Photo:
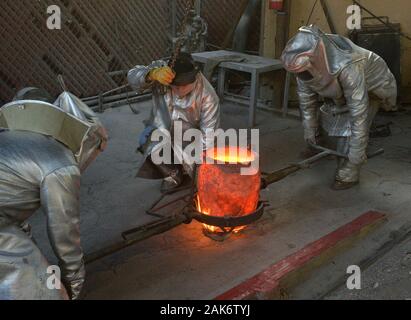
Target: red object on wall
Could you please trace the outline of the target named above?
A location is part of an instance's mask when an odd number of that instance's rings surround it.
[[[269,8],[272,10],[282,11],[284,6],[284,1],[282,0],[270,0]]]

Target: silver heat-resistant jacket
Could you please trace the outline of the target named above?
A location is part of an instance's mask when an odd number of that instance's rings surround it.
[[[58,260],[63,282],[72,300],[78,298],[85,278],[83,253],[80,243],[80,226],[79,198],[81,173],[104,146],[107,139],[104,128],[90,109],[70,93],[64,92],[53,105],[39,101],[15,101],[3,107],[0,111],[18,106],[23,110],[25,105],[32,104],[38,108],[58,108],[68,114],[69,120],[77,121],[84,126],[88,125],[89,129],[85,135],[78,153],[74,153],[69,147],[58,141],[62,137],[72,137],[77,134],[68,130],[55,137],[31,131],[7,129],[0,132],[0,299],[62,299],[67,298],[66,290],[48,290],[47,279],[51,275],[47,273],[48,263],[30,237],[22,228],[28,218],[41,208],[47,219],[47,232],[53,250]],[[19,126],[13,122],[14,117],[10,117],[10,126]],[[46,131],[50,129],[37,127],[36,131]],[[46,111],[44,117],[49,118]]]
[[[380,107],[390,110],[396,105],[397,93],[396,80],[383,59],[376,54],[356,45],[350,40],[342,36],[322,33],[317,27],[312,26],[301,28],[295,37],[290,40],[285,49],[281,58],[287,71],[300,75],[309,72],[310,78],[297,77],[298,91],[306,138],[308,140],[314,137],[319,127],[319,97],[326,98],[332,101],[334,105],[342,109],[345,108],[349,110],[350,127],[349,158],[352,163],[359,165],[366,161],[366,152],[369,136],[369,103],[371,98],[380,100]]]
[[[150,71],[156,68],[166,66],[166,62],[160,60],[154,62],[148,66],[137,66],[128,72],[128,80],[131,86],[138,91],[144,91],[151,88],[153,92],[153,106],[150,118],[146,122],[146,126],[158,129],[172,130],[174,121],[181,121],[183,124],[183,132],[192,128],[200,129],[203,135],[203,149],[205,150],[213,146],[214,141],[209,141],[206,137],[206,133],[209,129],[214,130],[218,129],[220,124],[220,106],[219,99],[214,89],[207,79],[200,72],[197,77],[195,89],[185,97],[181,98],[173,95],[171,88],[162,86],[157,83],[147,81],[147,77]],[[145,160],[156,148],[157,143],[150,143],[145,152]],[[145,170],[144,162],[140,170],[139,176],[148,178],[146,174],[141,172]],[[189,167],[185,166],[186,170],[190,171]]]

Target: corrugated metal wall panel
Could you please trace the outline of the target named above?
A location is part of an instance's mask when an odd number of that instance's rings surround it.
[[[4,102],[9,101],[18,90],[27,86],[35,86],[44,88],[56,96],[60,90],[56,78],[59,73],[63,74],[67,85],[74,93],[80,96],[94,95],[99,92],[109,90],[120,84],[121,80],[117,79],[117,84],[106,72],[130,68],[136,64],[151,62],[168,54],[170,43],[171,21],[171,1],[165,0],[2,0],[0,5],[0,100]],[[203,0],[203,13],[210,26],[210,42],[219,46],[239,15],[239,0]],[[58,5],[62,11],[62,30],[48,30],[46,26],[48,5]],[[259,16],[253,24],[255,27],[250,35],[250,50],[258,50]],[[178,23],[183,11],[183,0],[177,0]]]

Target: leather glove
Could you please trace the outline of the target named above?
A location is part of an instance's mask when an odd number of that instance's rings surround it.
[[[148,77],[150,81],[156,81],[163,85],[168,86],[172,83],[175,77],[175,73],[173,71],[170,67],[166,66],[166,67],[155,68],[149,72],[149,76]]]

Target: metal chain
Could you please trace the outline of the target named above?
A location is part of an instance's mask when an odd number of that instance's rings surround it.
[[[170,60],[169,65],[173,70],[174,67],[177,59],[180,54],[183,45],[184,37],[185,39],[184,29],[188,21],[191,12],[194,8],[194,0],[186,0],[185,3],[185,10],[184,14],[179,30],[179,34],[177,39],[175,48]]]
[[[184,29],[188,21],[190,14],[190,13],[194,8],[194,0],[186,0],[185,3],[185,9],[183,18],[181,24],[179,28],[179,35],[177,39],[175,48],[170,60],[169,64],[170,68],[174,69],[175,63],[180,53],[183,43],[185,35],[184,33]],[[129,99],[129,93],[127,90],[127,102],[130,108],[133,113],[137,113],[137,111],[133,109]],[[124,86],[125,85],[129,86],[127,76],[125,78]]]

